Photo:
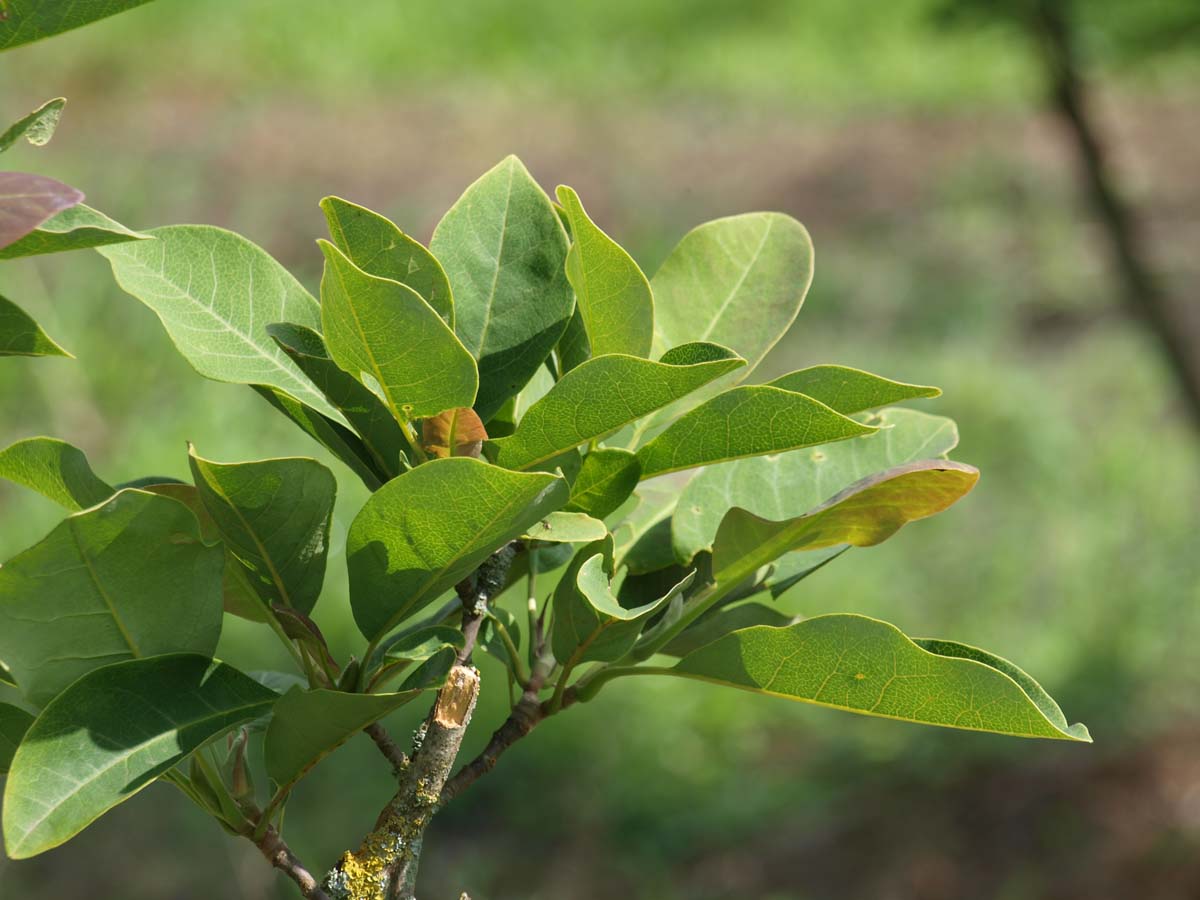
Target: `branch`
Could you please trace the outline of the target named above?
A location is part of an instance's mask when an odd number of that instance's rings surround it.
[[[464,636],[464,646],[458,656],[459,665],[466,665],[470,659],[489,604],[493,598],[501,593],[504,588],[508,572],[516,555],[518,544],[513,542],[497,550],[472,574],[457,584],[455,588],[463,607],[462,629]]]
[[[410,900],[424,831],[439,805],[439,797],[452,768],[478,698],[480,681],[477,670],[459,665],[452,669],[437,698],[412,757],[401,772],[398,791],[380,814],[373,829],[355,852],[347,852],[323,880],[323,886],[333,900]]]
[[[273,866],[281,871],[296,883],[306,900],[330,900],[329,895],[317,884],[316,880],[295,855],[274,827],[268,827],[262,837],[253,841],[264,856]]]

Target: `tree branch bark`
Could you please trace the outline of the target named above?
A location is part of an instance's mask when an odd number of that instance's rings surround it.
[[[1039,0],[1031,26],[1040,43],[1042,59],[1047,71],[1054,108],[1073,137],[1088,195],[1106,231],[1127,307],[1157,336],[1186,404],[1194,425],[1200,429],[1200,351],[1160,286],[1142,245],[1139,223],[1133,210],[1122,200],[1109,170],[1099,130],[1094,124],[1088,109],[1086,82],[1080,73],[1068,0]]]

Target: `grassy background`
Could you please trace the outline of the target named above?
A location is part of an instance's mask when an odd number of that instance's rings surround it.
[[[355,5],[269,0],[199,4],[167,0],[0,58],[0,112],[12,118],[57,93],[72,100],[53,144],[12,150],[4,166],[53,174],[86,190],[90,202],[133,228],[189,220],[233,227],[269,249],[314,288],[319,271],[317,199],[334,192],[379,209],[422,238],[470,179],[509,151],[519,153],[548,190],[564,180],[578,188],[590,210],[651,272],[684,230],[707,218],[753,208],[780,208],[807,223],[817,246],[817,278],[796,328],[770,359],[772,372],[835,361],[946,389],[930,408],[959,420],[962,458],[984,470],[981,486],[954,510],[876,549],[850,553],[782,601],[795,612],[863,611],[906,629],[984,645],[1028,668],[1098,740],[1094,748],[1059,747],[885,723],[688,683],[626,684],[546,725],[440,820],[428,842],[425,896],[520,897],[1063,897],[1188,896],[1200,887],[1200,784],[1195,640],[1200,636],[1200,453],[1153,340],[1122,315],[1098,230],[1080,204],[1064,136],[1039,109],[1038,73],[1019,38],[1000,26],[947,30],[936,23],[931,0],[883,4],[621,0],[601,2],[362,0]],[[200,380],[177,355],[152,314],[116,288],[102,258],[84,253],[4,264],[0,291],[24,304],[79,360],[7,360],[0,368],[0,443],[44,432],[83,446],[101,475],[115,482],[149,473],[186,475],[185,440],[220,461],[321,452],[247,389]],[[1129,195],[1145,212],[1157,264],[1179,294],[1194,294],[1200,202],[1196,60],[1181,51],[1133,66],[1114,36],[1137,24],[1137,10],[1091,16],[1084,37],[1101,89],[1097,103]],[[26,863],[0,862],[0,898],[213,896],[291,896],[259,859],[156,786],[63,849]],[[290,806],[288,837],[318,867],[371,824],[388,776],[363,740],[317,770]],[[353,649],[340,544],[364,494],[342,468],[330,577],[316,617],[346,653]],[[34,542],[58,519],[50,505],[0,484],[0,559]],[[263,637],[235,621],[222,640],[225,659],[262,667]],[[483,734],[503,715],[501,690],[484,692]]]

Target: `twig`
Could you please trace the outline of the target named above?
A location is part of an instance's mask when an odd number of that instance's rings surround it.
[[[462,629],[464,636],[464,645],[458,656],[458,665],[466,665],[470,660],[489,602],[503,590],[509,569],[517,552],[517,544],[510,543],[494,553],[470,576],[457,584],[455,588],[463,607]]]
[[[268,827],[263,835],[254,842],[267,860],[296,883],[302,894],[308,900],[330,900],[329,896],[318,884],[312,875],[291,850],[283,839],[273,827]]]
[[[392,765],[394,774],[398,777],[407,765],[409,761],[408,757],[383,726],[379,723],[375,722],[365,728],[365,732],[377,746],[382,754]]]

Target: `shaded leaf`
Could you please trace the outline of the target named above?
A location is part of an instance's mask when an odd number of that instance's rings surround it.
[[[71,358],[72,354],[65,350],[46,334],[35,320],[14,303],[0,295],[0,357],[9,356],[59,356]]]
[[[474,407],[485,424],[509,397],[521,390],[558,342],[572,315],[575,300],[564,271],[569,242],[548,198],[515,156],[509,156],[474,182],[438,223],[429,247],[443,267],[453,290],[456,334],[478,362],[480,386]]]
[[[581,468],[573,481],[570,501],[564,509],[569,511],[586,513],[598,519],[604,519],[619,508],[631,495],[640,480],[641,468],[636,455],[624,449],[602,447],[591,451],[584,457]]]
[[[326,262],[321,285],[323,331],[331,357],[344,369],[376,393],[399,421],[434,415],[446,409],[473,404],[479,381],[474,360],[453,332],[426,301],[412,288],[391,280],[375,277],[356,267],[335,245],[319,240]]]
[[[399,661],[423,661],[438,653],[445,646],[452,646],[457,649],[462,649],[465,639],[461,630],[448,626],[437,625],[417,629],[388,639],[380,648],[381,653],[390,660]]]
[[[9,704],[0,703],[0,775],[7,774],[13,757],[25,733],[34,720],[34,716],[24,710]]]
[[[489,438],[485,427],[473,409],[467,407],[448,410],[422,421],[422,437],[423,449],[429,457],[444,458],[452,456],[480,457],[483,442]]]
[[[416,291],[450,327],[454,326],[453,300],[449,282],[441,265],[431,252],[385,217],[366,208],[331,195],[320,202],[334,243],[358,268],[374,276],[402,283]]]
[[[223,549],[203,544],[196,517],[183,505],[169,498],[135,490],[123,490],[101,505],[66,518],[46,538],[0,567],[0,654],[29,699],[40,706],[81,675],[99,666],[131,658],[178,652],[214,653],[221,628]]]
[[[52,216],[81,202],[84,198],[83,193],[60,182],[44,176],[14,172],[0,172],[0,249],[10,245],[27,235]]]
[[[254,390],[273,407],[289,419],[351,469],[371,491],[375,490],[391,476],[380,470],[374,456],[367,448],[359,436],[338,422],[309,407],[282,391],[262,386],[252,386]]]
[[[777,453],[844,440],[872,433],[874,428],[854,420],[805,395],[765,385],[737,387],[711,398],[685,414],[637,452],[643,478],[729,460]]]
[[[404,618],[420,610],[477,568],[489,555],[566,502],[569,490],[565,479],[555,475],[513,473],[471,458],[449,458],[428,462],[388,482],[368,500],[352,523],[346,542],[352,607],[356,623],[369,640],[386,634]]]
[[[654,310],[650,284],[632,257],[589,219],[574,189],[561,185],[556,192],[570,223],[572,241],[566,261],[566,273],[575,293],[577,304],[576,315],[582,326],[582,348],[569,363],[564,359],[564,369],[568,369],[590,357],[617,353],[643,357],[649,357],[653,338]]]
[[[1091,742],[1085,726],[1070,726],[1037,684],[1037,701],[1004,670],[1016,668],[1001,660],[999,668],[980,659],[941,654],[921,648],[892,625],[859,615],[825,615],[780,628],[758,626],[736,631],[703,647],[681,660],[669,673],[859,713],[919,723],[1017,736]]]
[[[513,613],[503,607],[493,606],[488,608],[488,616],[481,629],[479,639],[479,646],[486,652],[497,659],[507,667],[515,670],[520,661],[514,662],[498,629],[503,626],[514,646],[519,652],[521,644],[521,630],[519,621]]]
[[[83,451],[63,441],[46,437],[37,437],[18,441],[0,452],[0,477],[29,488],[73,511],[89,508],[111,497],[115,490],[94,474]]]
[[[689,344],[671,349],[657,362],[626,355],[614,355],[592,358],[564,375],[545,396],[531,406],[521,419],[513,436],[495,441],[497,464],[512,469],[527,470],[591,439],[603,437],[629,423],[688,394],[745,363],[725,348],[714,344]]]
[[[940,388],[901,383],[849,367],[834,365],[818,365],[784,375],[768,383],[772,386],[804,394],[844,414],[849,414],[882,407],[912,399],[937,397],[941,395]]]
[[[319,329],[321,311],[317,302],[292,275],[263,250],[238,234],[210,226],[183,225],[158,228],[146,233],[156,239],[99,247],[98,252],[109,260],[120,287],[155,311],[179,351],[200,374],[217,381],[268,386],[282,390],[297,400],[340,423],[341,415],[274,341],[266,329],[269,324],[284,321]]]
[[[324,580],[330,526],[337,485],[332,472],[313,459],[292,458],[225,464],[204,460],[191,449],[189,459],[198,492],[225,545],[247,567],[251,586],[267,605],[281,604],[309,613],[319,597]]]
[[[60,97],[48,101],[14,123],[0,135],[0,153],[7,150],[23,136],[33,146],[43,146],[49,142],[60,120],[62,111],[66,104],[66,98]]]
[[[739,507],[764,518],[779,520],[806,513],[848,486],[873,473],[916,460],[942,458],[957,445],[957,430],[951,419],[893,407],[863,420],[880,428],[874,435],[809,450],[802,450],[769,457],[750,458],[701,470],[682,491],[671,525],[675,558],[685,563],[699,552],[711,548],[721,520],[730,508]]]
[[[575,590],[555,593],[552,647],[555,656],[568,668],[587,661],[611,662],[621,658],[631,650],[648,619],[682,593],[692,582],[695,573],[690,573],[664,596],[632,609],[624,609],[612,592],[604,553],[598,552],[585,560],[575,575]]]
[[[268,711],[278,698],[275,693],[230,666],[199,655],[176,654],[119,662],[88,673],[53,700],[30,727],[14,758],[5,789],[3,829],[7,854],[14,859],[28,858],[64,843],[108,810],[129,798],[204,744],[223,733]]]
[[[0,20],[0,51],[38,40],[85,25],[89,23],[144,4],[151,0],[74,0],[68,3],[62,3],[55,0],[5,0],[3,7],[4,16]]]
[[[307,327],[286,323],[268,325],[268,332],[290,357],[352,425],[357,435],[351,453],[357,463],[359,453],[367,455],[371,469],[385,481],[404,470],[401,460],[410,454],[411,448],[403,429],[379,397],[330,358],[321,335]]]
[[[744,628],[763,625],[778,627],[794,624],[797,618],[781,612],[774,607],[761,603],[747,603],[729,607],[714,609],[702,617],[657,651],[665,655],[684,657],[696,650],[730,633]]]

